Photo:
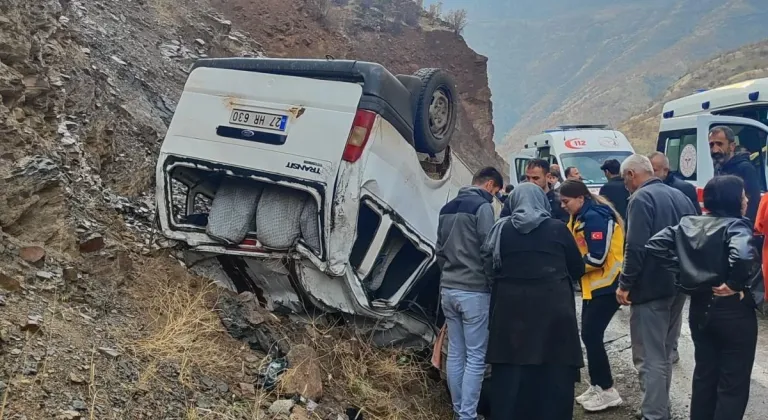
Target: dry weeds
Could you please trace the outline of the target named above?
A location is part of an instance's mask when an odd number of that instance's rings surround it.
[[[419,419],[426,420],[444,419],[450,416],[450,405],[442,386],[428,376],[428,363],[406,350],[375,348],[366,338],[355,334],[352,328],[326,322],[319,317],[307,320],[307,325],[284,322],[285,330],[284,336],[309,345],[317,352],[324,378],[325,398],[320,404],[328,404],[334,397],[341,398],[342,410],[349,406],[356,406],[364,413],[366,419],[383,420]],[[149,259],[137,275],[136,284],[154,284],[154,297],[147,303],[152,320],[147,335],[134,343],[133,349],[137,356],[145,361],[145,368],[139,378],[140,383],[152,382],[158,364],[171,363],[179,367],[179,382],[186,386],[191,386],[193,374],[199,372],[217,377],[224,371],[233,372],[240,368],[234,357],[228,356],[222,346],[212,345],[225,332],[215,312],[211,311],[211,301],[217,294],[214,286],[190,274],[181,267],[170,264],[166,258]],[[280,387],[272,393],[257,389],[257,394],[244,400],[234,401],[208,408],[190,407],[184,417],[189,420],[234,419],[257,420],[264,414],[262,408],[280,395]],[[291,369],[283,375],[292,374]],[[270,361],[266,357],[262,363]]]
[[[179,381],[188,387],[191,383],[192,371],[197,370],[206,374],[215,375],[223,371],[237,370],[238,366],[231,354],[227,355],[219,346],[213,345],[224,331],[217,315],[209,309],[206,303],[210,296],[215,293],[215,286],[196,278],[183,270],[178,270],[157,259],[152,259],[145,264],[140,273],[138,281],[148,284],[155,284],[155,292],[149,303],[149,313],[152,321],[149,327],[150,334],[136,342],[133,349],[138,356],[160,363],[168,362],[179,365]]]
[[[366,419],[386,420],[417,419],[425,420],[450,418],[451,414],[450,405],[443,389],[435,380],[428,377],[427,370],[431,368],[425,360],[409,351],[393,348],[376,348],[367,338],[355,333],[352,329],[333,325],[321,328],[319,322],[311,322],[311,344],[315,349],[323,363],[332,389],[338,389],[347,398],[349,403],[362,411]]]

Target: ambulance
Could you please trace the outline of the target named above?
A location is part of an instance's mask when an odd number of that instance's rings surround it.
[[[615,159],[621,163],[626,158],[634,153],[634,149],[624,134],[605,125],[563,125],[553,129],[546,130],[542,133],[528,138],[525,143],[522,151],[518,154],[510,157],[510,174],[511,182],[515,185],[524,180],[526,164],[532,159],[538,158],[547,160],[551,164],[559,164],[563,176],[566,168],[573,166],[577,168],[581,174],[585,183],[593,193],[597,193],[602,185],[608,181],[600,168],[606,160]]]
[[[729,85],[709,90],[702,90],[694,94],[666,103],[663,108],[657,144],[657,150],[664,153],[670,159],[671,173],[695,185],[701,202],[704,185],[714,176],[714,166],[709,152],[708,135],[710,128],[717,126],[728,126],[735,132],[738,150],[750,152],[750,158],[759,175],[762,191],[766,192],[766,150],[768,134],[768,78],[762,78]]]

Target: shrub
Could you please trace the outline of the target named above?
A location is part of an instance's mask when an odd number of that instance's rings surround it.
[[[467,24],[467,13],[465,9],[459,9],[447,13],[444,18],[447,23],[449,28],[453,30],[455,34],[460,35]]]
[[[369,9],[373,6],[374,2],[374,0],[360,0],[360,5],[362,9]]]
[[[430,4],[427,13],[428,18],[434,23],[436,21],[441,18],[442,10],[442,2],[437,2],[439,3]]]

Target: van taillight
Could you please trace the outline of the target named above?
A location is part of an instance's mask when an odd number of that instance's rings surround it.
[[[364,110],[357,110],[353,123],[343,154],[342,159],[349,162],[356,162],[361,156],[368,140],[376,118],[377,114],[373,112]]]

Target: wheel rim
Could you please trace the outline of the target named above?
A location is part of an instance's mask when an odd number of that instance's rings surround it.
[[[429,126],[431,134],[438,139],[442,139],[446,134],[448,132],[453,111],[451,101],[450,94],[444,88],[440,87],[433,93],[429,109]]]

